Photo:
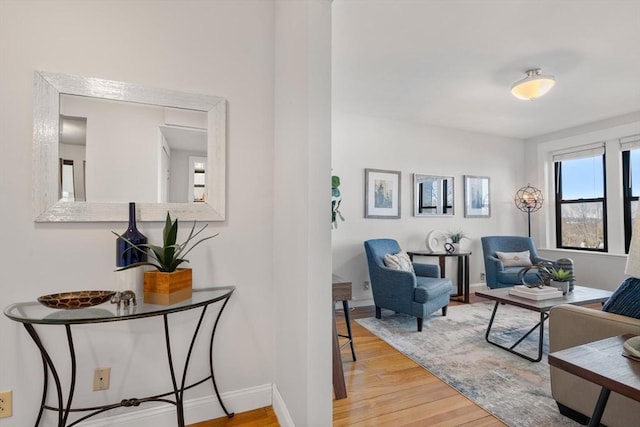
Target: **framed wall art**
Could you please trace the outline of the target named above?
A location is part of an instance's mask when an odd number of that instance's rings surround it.
[[[479,217],[477,218],[490,217],[490,177],[464,175],[464,216],[468,218]]]
[[[400,218],[400,205],[401,173],[398,171],[394,171],[374,169],[365,169],[365,218],[380,218],[389,219]]]

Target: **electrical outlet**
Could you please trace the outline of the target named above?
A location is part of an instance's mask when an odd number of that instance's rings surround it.
[[[369,281],[364,281],[364,290],[368,290],[370,288],[370,284]]]
[[[93,387],[93,391],[98,391],[105,390],[109,389],[110,379],[110,368],[98,368],[94,370]]]
[[[485,273],[481,273],[480,275],[480,279],[483,283],[485,280]]]
[[[0,391],[0,418],[12,417],[12,393],[11,389],[6,391]]]

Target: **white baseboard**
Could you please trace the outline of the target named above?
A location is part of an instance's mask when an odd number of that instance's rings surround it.
[[[283,427],[295,427],[295,425],[282,398],[276,385],[274,383],[272,392],[273,400],[272,406],[276,415],[278,419],[279,424]]]
[[[160,406],[138,410],[103,418],[85,421],[77,425],[85,427],[176,427],[176,413],[174,405],[164,404]],[[272,405],[272,392],[277,389],[271,383],[246,389],[223,393],[221,397],[228,411],[239,413]],[[207,420],[224,417],[225,413],[220,406],[215,395],[192,399],[185,401],[185,424],[191,424]],[[288,416],[284,403],[278,395],[281,414]],[[280,423],[285,427],[289,424]]]

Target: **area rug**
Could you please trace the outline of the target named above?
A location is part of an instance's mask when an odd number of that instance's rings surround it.
[[[530,362],[486,342],[484,336],[495,303],[488,302],[449,307],[447,316],[443,317],[437,313],[425,320],[423,332],[417,332],[416,318],[398,314],[383,315],[382,319],[368,318],[356,320],[357,322],[472,400],[511,426],[579,426],[579,424],[559,414],[556,404],[551,396],[548,361],[548,332],[545,328],[545,352],[541,362]],[[493,341],[512,343],[539,320],[539,314],[513,306],[500,305],[491,334]],[[528,355],[537,356],[538,334],[536,330],[516,348]]]

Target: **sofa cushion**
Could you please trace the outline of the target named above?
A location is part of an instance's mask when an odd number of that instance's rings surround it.
[[[502,262],[504,267],[522,267],[533,266],[530,257],[530,251],[526,251],[518,252],[502,252],[496,251],[496,255]]]
[[[384,261],[386,267],[398,270],[414,272],[413,267],[410,258],[407,253],[402,251],[395,254],[384,254]]]
[[[614,313],[634,318],[640,319],[640,279],[634,277],[630,277],[623,281],[623,282],[604,305],[602,310],[607,312]]]
[[[420,303],[425,303],[430,300],[445,294],[450,295],[452,290],[451,280],[444,278],[435,278],[416,276],[416,287],[414,290],[414,301]]]

